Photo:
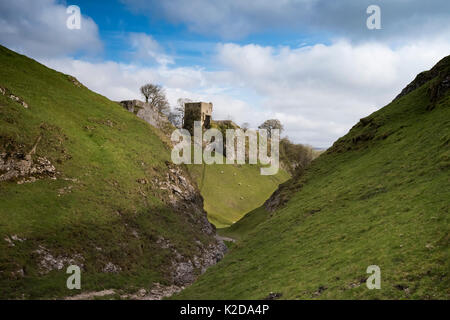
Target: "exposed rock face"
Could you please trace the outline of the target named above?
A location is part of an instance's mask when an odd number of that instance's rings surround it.
[[[155,109],[149,104],[139,100],[126,100],[119,103],[128,111],[133,113],[153,126],[157,128],[162,128],[170,122],[165,115],[163,115]]]
[[[74,296],[66,297],[65,300],[91,300],[97,298],[104,298],[115,295],[120,295],[120,299],[145,300],[160,300],[166,297],[169,297],[176,293],[180,291],[185,288],[173,285],[167,286],[162,285],[159,283],[154,283],[148,292],[146,289],[142,288],[135,294],[120,294],[120,292],[120,290],[113,289],[109,289],[100,291],[92,292],[87,292],[79,294]]]
[[[18,183],[31,182],[35,181],[37,176],[47,176],[54,177],[56,170],[49,160],[43,157],[39,157],[33,160],[30,154],[25,155],[17,153],[8,156],[6,153],[0,154],[0,182],[21,178],[30,178],[27,180],[18,181]]]
[[[428,91],[428,93],[430,97],[431,103],[428,107],[429,110],[433,109],[436,104],[445,94],[450,88],[450,72],[448,72],[443,76],[442,76],[438,82],[430,87]]]
[[[276,300],[280,298],[281,296],[282,298],[282,293],[274,292],[270,292],[268,296],[263,299],[264,300]]]
[[[38,249],[33,252],[38,256],[40,271],[38,272],[42,275],[46,274],[53,270],[60,270],[70,265],[76,265],[83,269],[84,263],[83,265],[84,257],[79,254],[76,254],[72,256],[53,256],[48,249],[41,245],[40,245]]]
[[[7,153],[6,152],[0,153],[0,182],[13,180],[23,178],[17,182],[19,184],[33,182],[42,177],[56,179],[57,171],[53,164],[45,157],[36,157],[35,155],[37,147],[42,137],[43,136],[39,136],[31,149],[28,153],[18,151]]]
[[[271,213],[284,206],[288,202],[292,195],[294,193],[299,190],[303,187],[302,176],[305,170],[299,170],[295,173],[297,174],[287,181],[279,185],[278,189],[265,201],[264,206],[267,211]]]
[[[176,211],[188,215],[191,221],[204,233],[211,236],[212,240],[207,246],[198,241],[197,244],[199,253],[191,258],[182,256],[171,243],[169,239],[159,238],[157,242],[162,249],[167,249],[171,250],[174,256],[172,263],[172,277],[173,281],[176,286],[185,286],[194,282],[198,275],[204,273],[208,267],[215,264],[222,259],[227,250],[227,248],[223,241],[214,237],[216,232],[214,226],[208,221],[206,213],[203,208],[203,199],[196,187],[181,168],[167,162],[168,172],[164,180],[154,179],[153,184],[159,186],[160,189],[168,191],[162,199]]]
[[[87,292],[73,296],[67,297],[66,296],[65,300],[91,300],[95,298],[99,298],[108,296],[116,294],[116,291],[112,289],[106,289],[108,290],[104,290],[95,292]],[[124,298],[126,298],[125,295]]]
[[[428,71],[424,71],[417,75],[415,79],[403,89],[399,95],[394,99],[394,101],[411,92],[420,87],[432,79],[439,78],[438,82],[431,88],[431,92],[429,92],[432,102],[434,102],[444,95],[444,94],[450,87],[450,77],[448,65],[450,60],[450,56],[447,56],[437,63],[433,68]]]
[[[159,187],[159,189],[168,191],[162,199],[165,202],[176,211],[182,212],[188,215],[195,221],[196,225],[201,227],[201,231],[209,235],[215,234],[215,228],[207,219],[206,213],[203,208],[203,198],[195,185],[181,168],[167,161],[166,164],[169,169],[164,180],[156,178],[153,179],[153,184]]]
[[[12,100],[18,103],[27,109],[29,108],[28,104],[21,98],[12,93],[9,89],[5,88],[0,86],[0,94],[1,94],[8,97]]]
[[[174,268],[173,278],[175,285],[184,285],[192,283],[194,281],[196,277],[194,271],[194,267],[191,261],[189,259],[187,262],[183,262],[175,263]]]
[[[222,259],[227,250],[226,246],[222,240],[218,239],[216,243],[210,244],[202,253],[202,255],[193,259],[195,267],[200,268],[201,274],[202,274],[206,271],[208,267],[214,265]]]
[[[151,288],[147,292],[147,290],[143,288],[139,290],[136,294],[128,295],[130,294],[121,295],[122,299],[145,300],[160,300],[166,297],[169,297],[176,293],[181,291],[185,287],[181,287],[174,285],[165,286],[158,283],[154,283]]]
[[[206,247],[201,245],[200,254],[193,257],[192,260],[182,256],[174,249],[172,249],[175,254],[175,258],[172,263],[172,275],[173,283],[177,286],[186,286],[194,282],[198,276],[204,273],[207,269],[209,267],[220,261],[223,257],[227,249],[223,241],[219,241],[210,244]]]
[[[283,188],[282,189],[281,186],[265,201],[264,206],[268,212],[273,212],[277,210],[277,209],[281,207],[288,201],[288,197],[284,197]]]
[[[69,75],[67,75],[67,79],[75,85],[75,86],[80,88],[84,86],[74,77]]]
[[[13,235],[9,236],[5,236],[4,240],[8,243],[8,246],[13,247],[16,245],[16,242],[22,242],[26,240],[25,238],[20,238],[20,237],[16,235]]]
[[[103,272],[108,273],[117,273],[121,271],[122,270],[120,266],[117,266],[112,263],[113,262],[108,262],[103,269]]]

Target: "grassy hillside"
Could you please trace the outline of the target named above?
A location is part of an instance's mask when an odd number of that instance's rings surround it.
[[[248,212],[262,205],[267,198],[276,190],[279,184],[285,182],[290,176],[284,169],[280,168],[279,172],[273,176],[264,176],[260,174],[260,167],[248,164],[240,165],[206,165],[189,165],[188,168],[191,175],[196,181],[199,188],[204,199],[204,205],[205,209],[208,213],[208,219],[218,228],[228,227],[240,219]],[[211,127],[220,130],[225,138],[225,129],[235,129],[239,127],[231,121],[212,121]]]
[[[192,177],[196,180],[204,200],[204,207],[208,214],[208,218],[216,227],[220,228],[228,226],[237,221],[248,212],[262,205],[266,199],[270,196],[280,183],[286,181],[289,177],[288,173],[280,168],[279,172],[275,175],[271,176],[266,176],[260,175],[260,170],[258,166],[246,164],[244,165],[189,165],[188,167]]]
[[[382,109],[361,120],[348,134],[340,139],[325,153],[315,160],[302,176],[284,185],[279,197],[285,205],[270,214],[263,208],[254,211],[226,232],[243,237],[219,264],[209,269],[196,283],[179,294],[176,298],[213,299],[261,299],[273,292],[282,294],[281,299],[354,299],[384,299],[388,298],[413,299],[450,299],[449,217],[450,181],[449,176],[450,158],[450,96],[448,91],[450,75],[450,56],[431,71],[420,75],[404,94]],[[381,269],[381,290],[368,290],[365,284],[367,278],[366,269],[369,265],[378,265]]]
[[[169,171],[170,151],[168,146],[162,142],[158,131],[117,104],[85,88],[72,77],[56,72],[0,46],[0,152],[2,163],[1,177],[9,171],[7,161],[13,161],[16,166],[43,163],[38,172],[0,181],[0,298],[38,298],[72,295],[80,292],[66,290],[66,266],[71,263],[82,265],[82,290],[87,291],[108,288],[122,288],[131,292],[156,282],[170,283],[171,264],[174,253],[168,249],[163,249],[158,241],[163,237],[183,258],[199,254],[200,246],[206,247],[214,237],[201,231],[202,212],[177,212],[164,200],[169,198],[168,191],[159,188],[157,182],[165,181]],[[59,266],[58,262],[64,262],[64,267]],[[18,102],[10,97],[18,97]]]
[[[234,224],[228,227],[219,229],[217,231],[218,234],[222,236],[229,237],[236,240],[240,240],[242,239],[255,228],[255,226],[263,222],[267,219],[270,218],[270,214],[265,210],[264,206],[261,206],[247,213],[244,217]]]

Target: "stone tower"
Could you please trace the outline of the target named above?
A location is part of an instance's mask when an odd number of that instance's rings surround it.
[[[200,121],[203,128],[210,128],[212,113],[212,107],[213,107],[212,103],[200,102],[189,102],[184,105],[185,109],[183,125],[183,128],[189,130],[193,135],[194,121]]]

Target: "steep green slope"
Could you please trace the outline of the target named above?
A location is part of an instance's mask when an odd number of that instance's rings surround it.
[[[87,89],[71,77],[54,71],[0,46],[0,256],[0,298],[38,298],[72,295],[80,292],[66,289],[66,268],[68,264],[82,265],[82,291],[99,290],[106,288],[121,288],[134,292],[139,288],[147,288],[156,282],[171,284],[175,257],[188,260],[195,255],[201,256],[204,249],[214,242],[214,233],[201,208],[201,199],[193,192],[187,194],[193,197],[182,210],[176,210],[177,197],[171,193],[168,177],[179,176],[180,172],[170,166],[170,149],[161,139],[158,131],[117,104]]]
[[[196,181],[204,200],[205,209],[208,213],[208,218],[216,227],[220,228],[227,227],[239,220],[248,212],[262,205],[267,198],[276,190],[279,184],[284,182],[289,179],[289,175],[282,167],[275,176],[264,176],[260,174],[260,167],[248,164],[238,165],[202,165],[189,165],[188,168],[191,175]],[[220,130],[225,138],[227,129],[237,129],[239,127],[231,121],[212,121],[211,127]]]
[[[287,180],[289,176],[287,172],[280,168],[279,172],[275,175],[271,176],[266,176],[260,175],[260,170],[258,166],[246,164],[242,165],[216,165],[189,165],[188,167],[192,177],[196,180],[204,200],[204,207],[208,214],[208,219],[218,228],[229,226],[237,221],[248,212],[262,205],[267,198],[275,191],[279,184]]]
[[[234,224],[229,227],[218,229],[217,232],[219,235],[231,238],[236,240],[240,240],[242,239],[255,228],[255,226],[263,222],[270,217],[270,216],[265,209],[263,205],[247,213],[244,217]]]
[[[207,271],[197,282],[177,296],[177,298],[222,299],[261,299],[273,292],[282,293],[281,299],[296,299],[357,298],[364,299],[381,298],[450,299],[449,217],[450,181],[449,177],[450,107],[450,57],[446,57],[431,71],[420,74],[402,95],[384,108],[361,120],[347,135],[340,139],[325,153],[318,158],[302,176],[285,184],[268,203],[285,205],[270,213],[261,207],[229,230],[244,236],[220,263]],[[370,265],[378,265],[381,270],[381,290],[369,290],[364,283],[368,276],[365,269]],[[252,221],[260,222],[251,229],[247,223]]]

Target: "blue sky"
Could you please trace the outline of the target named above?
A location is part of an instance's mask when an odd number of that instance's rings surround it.
[[[102,57],[109,60],[122,61],[127,60],[124,56],[123,48],[128,45],[126,39],[128,32],[141,32],[149,34],[168,50],[176,50],[176,53],[189,56],[199,56],[201,51],[193,52],[186,50],[181,46],[176,46],[177,42],[183,39],[190,42],[195,41],[208,43],[206,39],[200,39],[190,36],[183,26],[176,26],[162,21],[154,22],[148,17],[131,12],[124,4],[119,1],[108,1],[107,6],[104,1],[86,1],[71,1],[70,4],[78,5],[82,9],[82,14],[90,17],[95,21],[98,26],[100,36],[104,44],[104,50],[102,53]],[[211,44],[209,50],[213,49]]]
[[[215,68],[212,58],[217,43],[224,42],[224,38],[219,35],[207,35],[189,31],[185,23],[171,23],[164,19],[142,14],[131,9],[123,2],[111,0],[105,5],[106,1],[98,1],[81,0],[67,2],[67,4],[79,6],[82,10],[82,14],[91,17],[99,27],[99,34],[104,43],[103,59],[126,62],[127,58],[122,49],[127,45],[127,34],[131,32],[149,34],[164,48],[167,53],[175,57],[176,64],[180,66],[193,66],[200,65],[210,68]],[[248,44],[257,44],[263,46],[288,46],[294,48],[317,43],[327,43],[332,34],[322,32],[317,32],[313,34],[304,33],[299,27],[295,30],[286,27],[278,29],[252,33],[238,38],[232,42],[243,45]]]
[[[259,0],[253,1],[231,0],[214,1],[204,0],[124,0],[116,1],[2,0],[0,4],[0,44],[34,58],[50,67],[75,76],[89,88],[114,100],[120,100],[140,98],[139,87],[148,81],[162,85],[172,106],[181,98],[214,102],[213,119],[231,119],[238,123],[248,122],[255,128],[266,119],[279,118],[285,127],[284,135],[296,142],[310,144],[316,147],[328,147],[338,138],[343,135],[361,118],[389,103],[416,74],[431,67],[439,60],[450,53],[450,2],[446,0],[343,0],[339,1],[319,0]],[[66,26],[67,15],[66,8],[70,5],[80,6],[82,17],[81,30],[69,30]],[[368,5],[377,4],[381,12],[381,30],[369,30],[366,25]]]

